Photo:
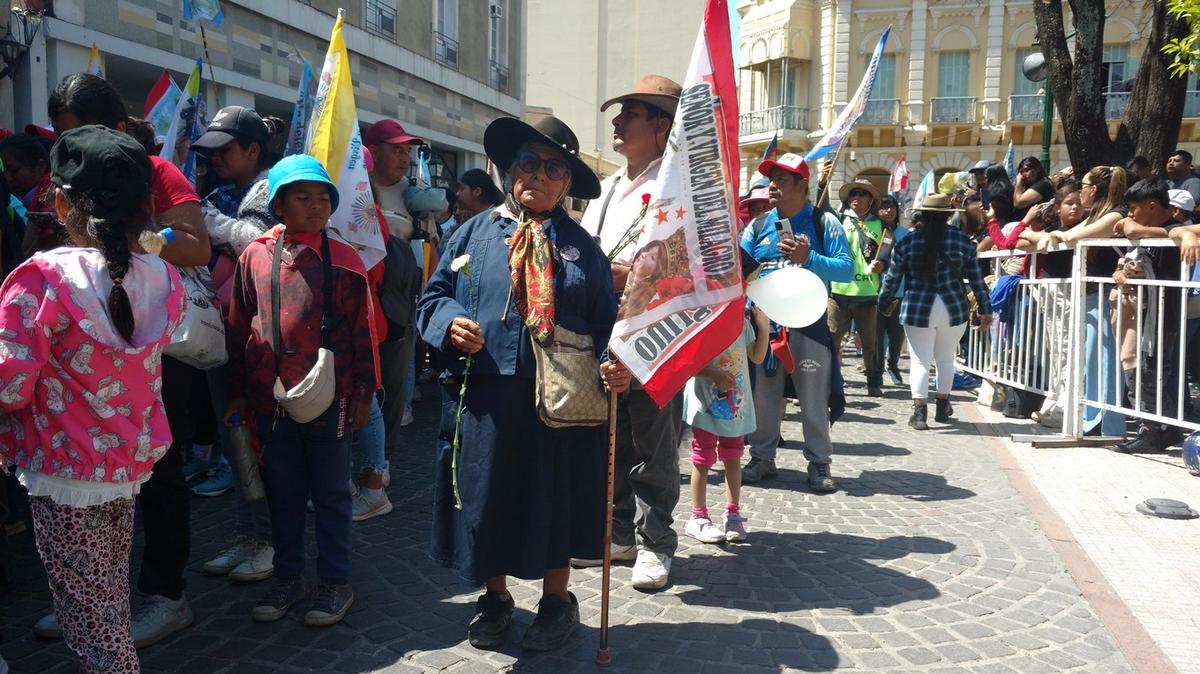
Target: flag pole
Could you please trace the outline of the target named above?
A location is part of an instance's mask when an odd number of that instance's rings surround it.
[[[849,141],[849,134],[839,143],[830,166],[829,176],[824,185],[815,204],[819,207],[825,202],[835,169],[843,148]]]
[[[601,593],[600,640],[596,661],[597,666],[608,666],[611,662],[608,645],[611,562],[611,551],[616,439],[617,415],[617,393],[609,391],[608,457],[605,508],[605,532],[603,540],[602,583]]]
[[[216,80],[211,58],[209,52],[205,30],[202,21],[199,22],[200,33],[202,38],[202,43],[206,62],[208,63],[210,71],[210,79],[214,85],[218,84]]]

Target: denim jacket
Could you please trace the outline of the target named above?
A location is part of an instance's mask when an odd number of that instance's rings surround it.
[[[418,303],[417,326],[422,339],[448,357],[444,361],[449,374],[461,374],[463,354],[448,344],[448,330],[455,317],[471,318],[481,326],[485,346],[475,355],[472,372],[478,374],[512,375],[532,378],[535,374],[529,334],[512,300],[507,244],[519,224],[504,206],[480,213],[460,225],[447,242],[442,257]],[[595,242],[561,207],[547,223],[549,237],[555,244],[555,323],[572,331],[592,335],[598,357],[605,353],[617,311],[610,264]],[[455,259],[465,254],[470,255],[468,267],[455,272],[449,267]]]

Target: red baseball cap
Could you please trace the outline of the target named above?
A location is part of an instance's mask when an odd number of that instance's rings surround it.
[[[422,139],[408,134],[399,123],[391,119],[385,119],[371,125],[368,129],[363,142],[369,146],[383,143],[394,144],[425,143]]]
[[[798,174],[806,180],[808,180],[810,175],[808,167],[802,155],[791,153],[786,153],[775,160],[767,160],[760,163],[757,170],[762,175],[767,176],[772,168],[779,168],[791,173]]]
[[[53,128],[49,127],[44,127],[34,124],[27,124],[24,130],[26,134],[39,137],[53,142],[57,139],[57,134]]]

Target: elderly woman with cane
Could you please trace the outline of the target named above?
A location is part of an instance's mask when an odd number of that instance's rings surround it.
[[[445,356],[443,411],[436,465],[432,557],[474,584],[487,585],[467,629],[470,644],[484,650],[503,646],[515,606],[507,587],[507,576],[544,580],[536,617],[521,641],[526,650],[545,651],[563,646],[579,624],[578,600],[568,590],[570,558],[599,558],[604,546],[607,394],[629,386],[628,370],[603,361],[617,311],[609,264],[603,252],[561,205],[565,197],[594,198],[600,193],[598,178],[578,156],[578,142],[572,130],[552,116],[532,126],[514,118],[499,118],[488,126],[483,141],[490,160],[507,170],[511,188],[503,204],[472,217],[455,230],[418,306],[420,336]]]

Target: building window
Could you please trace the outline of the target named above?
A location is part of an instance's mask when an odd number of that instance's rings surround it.
[[[939,56],[938,71],[939,75],[938,96],[946,98],[962,98],[968,96],[970,54],[966,51],[956,51],[954,52],[942,52]]]
[[[1133,70],[1130,66],[1127,47],[1123,45],[1105,45],[1102,52],[1102,70],[1104,74],[1106,90],[1108,92],[1127,91],[1126,79],[1131,78]]]
[[[508,93],[509,88],[508,47],[508,0],[489,0],[489,82],[492,88]]]
[[[1037,94],[1043,83],[1030,81],[1025,75],[1024,70],[1024,61],[1031,55],[1039,51],[1032,48],[1018,49],[1015,56],[1014,80],[1012,93],[1015,95],[1028,95]]]
[[[434,0],[435,4],[434,21],[434,57],[440,63],[457,68],[459,47],[457,37],[458,0]]]
[[[365,26],[367,30],[391,38],[395,38],[395,15],[394,0],[365,0]]]
[[[877,73],[862,120],[864,124],[883,125],[899,123],[899,102],[895,95],[895,54],[883,54],[880,59]],[[871,55],[866,58],[866,67],[870,67]]]

